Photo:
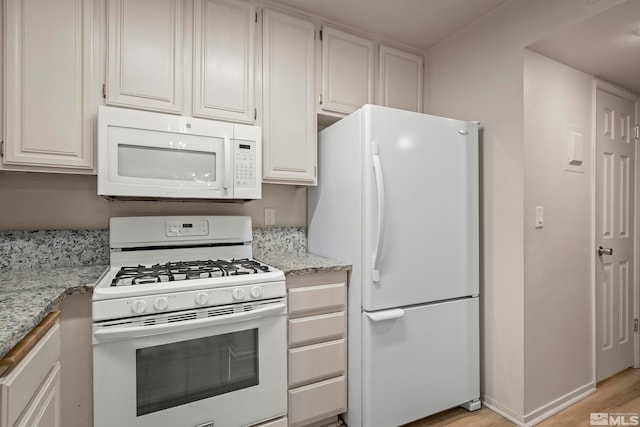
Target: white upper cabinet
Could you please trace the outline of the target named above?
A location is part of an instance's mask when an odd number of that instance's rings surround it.
[[[263,95],[264,109],[263,132],[263,182],[305,185],[316,185],[316,120],[314,96],[314,26],[312,22],[269,10],[263,10]]]
[[[183,108],[183,0],[108,0],[108,46],[107,89],[106,104],[126,106],[172,113],[181,113]]]
[[[379,98],[377,104],[389,107],[418,112],[423,112],[423,65],[424,61],[423,57],[387,46],[381,44],[379,48]]]
[[[256,8],[251,4],[236,0],[194,0],[194,71],[193,116],[252,123],[255,118],[254,89],[254,47],[256,20]]]
[[[93,123],[97,106],[97,98],[94,84],[94,18],[93,0],[6,0],[4,17],[5,39],[4,59],[5,69],[4,150],[1,169],[35,170],[80,173],[92,173],[94,160],[93,143]]]
[[[322,32],[322,76],[321,93],[322,99],[321,109],[325,111],[348,114],[356,110],[365,104],[373,103],[374,71],[374,42],[324,25]]]

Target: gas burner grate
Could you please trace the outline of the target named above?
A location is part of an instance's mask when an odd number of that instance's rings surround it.
[[[142,265],[121,267],[112,281],[111,286],[123,286],[167,282],[196,279],[253,274],[269,272],[269,267],[254,260],[243,258],[245,259],[182,261],[146,266]]]

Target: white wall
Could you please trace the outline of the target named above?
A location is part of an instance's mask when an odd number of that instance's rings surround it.
[[[582,0],[512,0],[427,52],[427,113],[480,121],[483,132],[481,140],[481,257],[482,338],[483,348],[482,369],[483,399],[516,420],[524,420],[527,409],[525,383],[525,218],[529,220],[529,212],[524,212],[526,196],[523,94],[524,48],[558,28],[576,22],[621,2],[617,0],[602,0],[592,5]],[[546,248],[558,256],[566,256],[555,248]],[[550,395],[538,400],[554,400]]]
[[[263,199],[245,203],[171,202],[131,202],[109,201],[97,195],[96,176],[37,173],[9,172],[0,172],[0,230],[89,229],[97,229],[108,228],[109,217],[115,216],[166,215],[252,215],[253,226],[264,226],[264,207],[276,207],[276,226],[306,226],[306,188],[286,185],[263,185]]]
[[[93,425],[93,374],[92,349],[91,294],[67,295],[58,308],[61,312],[60,323],[61,345],[61,425],[65,427],[88,427]]]
[[[526,51],[524,61],[524,172],[525,184],[524,207],[525,219],[524,223],[525,377],[525,413],[530,414],[553,400],[593,386],[593,354],[591,324],[592,297],[590,267],[593,254],[591,246],[591,182],[593,174],[589,144],[591,140],[592,88],[593,77],[530,51]],[[584,173],[564,171],[566,133],[568,126],[575,131],[581,130],[585,144]],[[544,206],[544,228],[535,228],[535,206]]]

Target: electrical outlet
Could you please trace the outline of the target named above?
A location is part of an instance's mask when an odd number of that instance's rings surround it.
[[[264,211],[264,222],[265,226],[271,226],[275,225],[275,208],[265,208]]]

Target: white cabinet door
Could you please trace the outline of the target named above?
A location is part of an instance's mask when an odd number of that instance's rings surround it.
[[[24,413],[22,417],[15,425],[15,427],[61,427],[61,406],[60,402],[61,396],[60,364],[56,363],[45,380],[39,391]]]
[[[255,120],[254,91],[254,47],[256,20],[256,11],[254,5],[238,0],[196,0],[194,4],[194,96],[193,115],[203,117],[251,123]]]
[[[183,106],[183,78],[182,74],[183,60],[183,0],[108,0],[108,44],[107,93],[106,104],[127,106],[172,113],[181,113]]]
[[[5,120],[3,168],[16,169],[21,165],[55,168],[67,168],[79,172],[90,172],[93,168],[93,122],[97,101],[92,95],[93,87],[93,0],[6,0],[5,5]]]
[[[374,43],[369,40],[328,27],[324,25],[322,35],[322,110],[333,112],[349,114],[365,104],[373,103],[373,85]]]
[[[316,118],[314,104],[314,25],[310,22],[266,9],[263,16],[263,54],[264,110],[263,133],[263,177],[265,182],[303,185],[316,184]]]
[[[379,50],[379,70],[380,74],[379,87],[379,99],[377,103],[384,106],[418,112],[422,112],[423,108],[423,65],[424,61],[423,57],[416,55],[387,46],[380,45]]]
[[[7,376],[0,378],[0,427],[60,427],[60,328],[56,322],[49,330],[14,368]]]

